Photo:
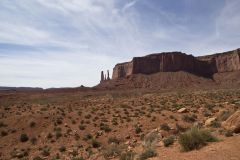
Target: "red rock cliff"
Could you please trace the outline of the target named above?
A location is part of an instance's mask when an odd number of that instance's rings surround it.
[[[237,50],[208,56],[196,57],[179,52],[169,52],[165,53],[153,54],[142,57],[134,57],[132,61],[124,63],[118,64],[114,67],[113,72],[112,78],[114,79],[123,78],[133,74],[150,74],[160,72],[167,72],[186,71],[198,75],[207,77],[211,77],[215,73],[220,72],[224,72],[240,70],[240,49]]]
[[[213,61],[215,64],[215,72],[221,73],[224,72],[228,72],[240,70],[240,49],[235,50],[231,51],[230,51],[207,56],[198,57],[199,60],[209,61]]]

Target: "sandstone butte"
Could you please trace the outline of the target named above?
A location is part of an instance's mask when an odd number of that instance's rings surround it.
[[[200,76],[210,78],[216,73],[220,73],[236,71],[240,71],[240,49],[236,49],[236,50],[204,56],[199,57],[195,57],[192,55],[188,55],[184,53],[180,52],[167,52],[152,54],[142,57],[134,57],[131,62],[120,63],[116,65],[113,69],[112,79],[119,79],[127,77],[131,75],[138,74],[144,74],[148,75],[160,72],[172,72],[183,71],[191,73]]]

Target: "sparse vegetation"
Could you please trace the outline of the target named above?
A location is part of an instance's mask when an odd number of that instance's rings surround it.
[[[157,156],[157,154],[155,150],[151,148],[146,148],[148,149],[144,150],[144,152],[140,154],[139,159],[141,160],[145,160],[149,158],[151,158]]]
[[[207,142],[213,142],[217,141],[217,138],[214,136],[208,131],[202,129],[196,128],[198,127],[193,127],[188,131],[180,136],[179,138],[179,142],[184,152],[185,151],[190,151],[194,149],[198,149],[203,146],[207,144]]]
[[[167,147],[173,144],[175,139],[174,136],[170,136],[170,137],[164,139],[163,142],[165,147]]]
[[[135,153],[131,151],[126,151],[128,152],[124,152],[121,154],[119,159],[122,160],[134,160],[134,158],[136,153]]]
[[[170,130],[170,126],[169,128],[168,124],[165,123],[161,125],[160,128],[165,131],[169,131]]]
[[[92,147],[95,148],[99,148],[101,145],[102,144],[95,139],[92,139],[92,143],[91,141],[92,145]]]
[[[223,142],[214,144],[210,147],[217,145],[224,145],[226,141],[234,141],[237,137],[233,131],[224,129],[225,127],[220,125],[224,121],[239,108],[235,103],[239,98],[240,92],[234,91],[214,91],[186,93],[173,93],[164,94],[156,92],[150,93],[135,92],[131,93],[126,92],[119,94],[120,91],[110,91],[107,93],[103,92],[90,93],[77,92],[72,94],[68,93],[55,94],[49,93],[35,93],[31,95],[27,93],[15,95],[16,94],[1,97],[0,106],[9,97],[12,105],[0,108],[0,138],[2,147],[0,157],[0,159],[30,159],[39,160],[46,159],[55,160],[67,158],[74,160],[93,159],[118,159],[123,160],[144,159],[148,159],[155,156],[162,156],[170,150],[178,151],[179,147],[176,143],[179,142],[183,151],[188,151],[201,148],[210,142],[218,140],[214,135],[200,127],[209,128],[214,134],[223,136]],[[217,117],[216,121],[207,127],[203,124],[206,120],[213,117]],[[177,108],[184,108],[189,110],[185,113],[178,113]],[[196,126],[200,128],[187,130],[192,126]]]
[[[21,142],[27,142],[29,138],[28,138],[27,134],[23,133],[25,134],[21,134],[20,139]]]

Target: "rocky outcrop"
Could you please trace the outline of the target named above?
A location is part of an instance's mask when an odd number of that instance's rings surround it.
[[[198,57],[199,60],[206,61],[211,61],[216,65],[212,67],[214,67],[214,72],[219,73],[235,71],[240,70],[240,49],[238,49],[236,50],[230,51],[207,56]]]
[[[103,71],[101,71],[101,78],[100,83],[107,81],[111,80],[110,79],[109,74],[109,70],[107,70],[107,75],[103,73],[105,72]]]
[[[151,74],[159,72],[170,72],[185,71],[193,74],[202,76],[212,78],[213,74],[216,73],[234,71],[240,70],[240,50],[239,49],[232,51],[208,56],[196,57],[179,52],[169,52],[165,53],[153,54],[142,57],[134,57],[131,62],[122,63],[118,64],[114,67],[113,72],[112,79],[124,78],[134,74]]]
[[[224,122],[222,124],[223,127],[227,129],[231,130],[236,133],[240,133],[240,110],[238,111],[237,111],[232,115]]]
[[[131,61],[132,62],[121,63],[116,65],[113,70],[112,79],[116,79],[126,77],[133,74],[133,62]]]

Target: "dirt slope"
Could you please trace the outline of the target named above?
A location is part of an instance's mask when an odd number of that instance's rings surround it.
[[[158,157],[152,158],[152,160],[164,159],[165,160],[207,160],[240,160],[240,136],[237,136],[233,137],[227,138],[220,142],[213,143],[199,150],[184,153],[179,151],[179,145],[177,144],[169,148],[162,148],[158,150]]]

